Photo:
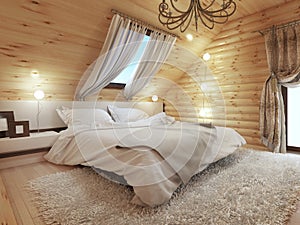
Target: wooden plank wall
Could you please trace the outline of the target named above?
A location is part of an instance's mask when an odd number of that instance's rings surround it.
[[[121,2],[117,0],[90,0],[88,5],[86,2],[68,0],[64,1],[54,0],[37,1],[23,0],[4,0],[0,11],[0,27],[3,31],[0,37],[0,100],[33,100],[32,90],[42,87],[46,93],[46,100],[72,100],[79,80],[88,65],[97,57],[104,41],[112,15],[110,9],[114,8],[137,18],[153,21],[154,25],[160,26],[157,17],[157,5],[156,1],[125,0]],[[268,73],[263,37],[256,30],[295,20],[300,18],[300,0],[274,0],[256,1],[248,0],[246,1],[236,1],[238,6],[237,11],[226,25],[216,27],[212,32],[202,27],[197,34],[192,27],[189,31],[194,35],[194,41],[188,42],[182,33],[176,44],[201,57],[206,50],[213,56],[208,63],[222,91],[222,99],[204,96],[196,81],[190,77],[187,73],[174,65],[165,65],[148,86],[134,100],[150,100],[153,94],[159,95],[161,101],[165,101],[167,113],[179,119],[187,121],[202,121],[200,110],[204,104],[210,104],[214,110],[213,120],[215,124],[236,128],[247,140],[250,147],[265,149],[260,143],[258,130],[259,118],[258,114],[261,89]],[[120,90],[105,89],[99,94],[99,99],[112,100],[124,100]],[[36,80],[30,77],[30,72],[33,68],[40,70],[41,78]],[[175,52],[170,55],[181,60],[186,59],[184,55]],[[204,93],[214,96],[218,90],[211,88]],[[206,80],[209,87],[215,80]],[[224,101],[226,105],[226,115],[222,107]],[[276,7],[267,8],[276,4]]]
[[[265,81],[269,74],[265,50],[264,37],[255,31],[274,25],[283,24],[292,21],[299,20],[300,16],[300,1],[296,0],[287,3],[279,7],[275,7],[228,23],[205,51],[209,52],[213,58],[208,62],[210,68],[213,72],[221,87],[226,104],[226,123],[228,127],[233,127],[246,138],[249,147],[263,149],[267,149],[260,143],[259,132],[259,108],[261,92]]]
[[[226,114],[225,115],[220,111],[215,112],[213,119],[214,124],[219,125],[224,125],[236,129],[247,141],[247,147],[263,150],[269,150],[260,142],[259,129],[259,108],[261,92],[265,81],[269,74],[265,50],[264,37],[256,31],[276,25],[298,20],[300,17],[300,1],[295,0],[287,3],[279,7],[277,6],[228,23],[224,27],[220,33],[203,52],[209,52],[213,58],[207,63],[212,71],[221,89],[224,102],[220,99],[214,102],[216,107],[222,108],[221,104],[225,103]],[[177,82],[179,88],[169,88],[165,94],[168,98],[166,112],[170,115],[174,116],[178,119],[186,121],[201,121],[201,117],[193,112],[195,108],[201,108],[203,104],[203,93],[197,86],[196,82],[183,72],[180,78]],[[180,88],[192,98],[191,102],[187,102],[182,99]],[[159,75],[161,75],[168,72],[162,70]],[[176,102],[176,107],[169,103],[171,102]],[[213,92],[216,90],[212,89],[207,92]],[[146,88],[143,93],[147,91]]]

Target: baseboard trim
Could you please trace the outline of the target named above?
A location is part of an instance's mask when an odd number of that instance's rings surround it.
[[[42,148],[27,150],[17,151],[4,153],[0,153],[0,159],[5,158],[18,156],[32,154],[36,153],[49,151],[51,147],[44,147],[46,148]]]

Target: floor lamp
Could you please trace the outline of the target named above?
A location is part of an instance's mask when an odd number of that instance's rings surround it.
[[[37,131],[39,134],[39,124],[40,108],[40,100],[42,100],[44,98],[45,94],[43,90],[37,90],[34,92],[34,96],[37,100],[37,106],[38,108],[36,117],[37,127]]]

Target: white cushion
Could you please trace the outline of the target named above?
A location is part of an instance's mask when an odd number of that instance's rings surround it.
[[[61,119],[63,120],[66,125],[71,126],[69,125],[80,124],[90,124],[107,125],[109,122],[110,124],[114,122],[109,114],[105,111],[101,109],[89,108],[84,108],[72,109],[64,107],[61,108],[63,109],[58,109],[56,110]]]
[[[129,125],[134,126],[143,126],[160,125],[166,125],[171,124],[175,122],[175,118],[166,115],[165,112],[161,112],[161,113],[156,114],[145,119],[142,119],[137,121],[131,122],[127,122]]]
[[[113,119],[117,122],[132,122],[137,121],[142,119],[146,119],[150,116],[147,113],[139,109],[131,108],[122,108],[111,105],[108,105],[108,110]]]
[[[61,108],[57,108],[56,111],[61,120],[67,125],[69,124],[68,118],[65,111],[63,110],[67,109],[69,109],[63,106]]]

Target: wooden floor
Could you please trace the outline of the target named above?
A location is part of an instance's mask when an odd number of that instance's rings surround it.
[[[24,185],[28,180],[36,178],[45,175],[62,171],[73,169],[73,167],[63,166],[59,166],[51,164],[47,162],[41,162],[32,164],[5,169],[0,170],[0,188],[1,192],[0,207],[1,211],[0,212],[0,224],[9,225],[44,225],[44,224],[37,215],[37,211],[30,202],[28,194],[24,189]],[[288,224],[291,225],[300,225],[300,205],[299,203],[297,212],[294,214]],[[3,184],[1,184],[1,179],[2,177]],[[12,209],[10,212],[10,205]],[[9,202],[6,200],[9,199]]]
[[[0,218],[0,224],[11,225],[15,224],[20,225],[40,225],[44,224],[37,215],[37,211],[30,202],[28,193],[24,189],[24,184],[29,180],[45,175],[68,170],[73,169],[73,167],[65,166],[59,166],[43,161],[45,162],[41,162],[7,169],[0,170],[0,174],[3,182],[5,186],[8,198],[13,211],[16,222],[17,223],[13,223],[13,218]]]

